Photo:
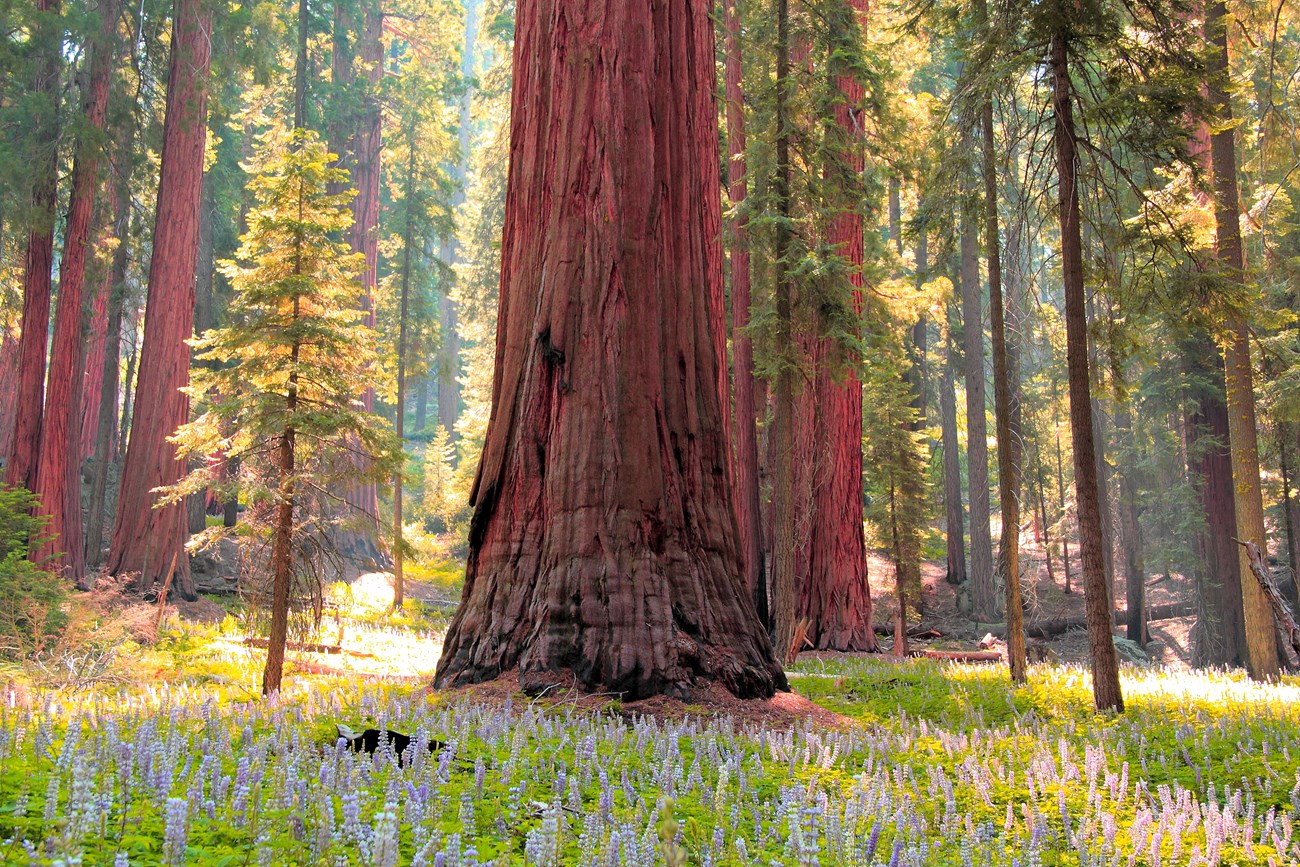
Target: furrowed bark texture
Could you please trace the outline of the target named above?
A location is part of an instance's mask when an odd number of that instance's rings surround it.
[[[34,58],[31,91],[38,109],[32,120],[33,134],[38,150],[33,162],[32,210],[23,275],[23,304],[16,405],[6,462],[6,484],[34,489],[41,431],[52,278],[54,212],[56,205],[59,124],[58,120],[59,82],[63,28],[60,16],[61,0],[37,0],[35,7],[39,17],[32,36]]]
[[[742,211],[731,220],[732,241],[730,258],[734,381],[734,409],[732,442],[734,451],[733,484],[744,573],[748,588],[761,621],[768,620],[767,589],[764,571],[756,413],[753,344],[746,331],[750,319],[751,283],[747,215]],[[738,0],[724,0],[726,115],[728,146],[728,179],[729,199],[734,209],[740,207],[746,198],[745,128],[742,60]]]
[[[189,398],[180,389],[188,383],[195,288],[203,159],[206,136],[207,83],[211,44],[212,11],[205,0],[176,0],[153,249],[149,273],[145,323],[130,436],[124,465],[108,564],[111,574],[138,570],[141,589],[163,580],[171,560],[176,557],[174,585],[185,599],[196,596],[183,546],[187,538],[187,517],[183,503],[155,509],[155,488],[176,483],[187,471],[168,438],[189,416]]]
[[[840,376],[824,361],[834,348],[823,340],[811,396],[812,451],[796,453],[811,455],[811,506],[807,578],[799,587],[798,617],[808,619],[807,637],[816,649],[875,651],[876,641],[872,626],[863,525],[862,468],[862,386],[851,364]],[[863,167],[861,104],[864,94],[863,83],[852,76],[835,77],[835,84],[843,97],[835,102],[834,118],[849,145],[838,157],[849,171],[860,173]],[[827,239],[834,252],[848,262],[854,305],[860,315],[862,303],[863,219],[857,208],[843,210],[831,219]],[[859,15],[866,12],[866,0],[847,0],[850,7]]]
[[[38,513],[48,516],[49,540],[35,555],[61,574],[81,586],[85,572],[81,501],[81,438],[83,370],[86,345],[83,336],[83,300],[88,258],[93,254],[92,223],[98,182],[98,166],[102,145],[97,138],[105,123],[118,7],[117,0],[102,0],[98,9],[103,24],[93,44],[89,78],[83,85],[84,136],[78,143],[72,177],[70,199],[60,271],[60,285],[41,434],[35,490],[39,497]]]
[[[1225,377],[1237,527],[1241,541],[1254,542],[1267,557],[1267,536],[1264,521],[1249,329],[1244,312],[1236,312],[1227,324],[1230,335],[1225,348]],[[1244,263],[1240,225],[1236,158],[1231,106],[1224,84],[1228,74],[1228,51],[1224,2],[1211,4],[1205,28],[1213,45],[1209,83],[1209,100],[1222,127],[1211,135],[1216,224],[1216,258],[1227,279],[1243,281]],[[1272,680],[1280,674],[1274,618],[1266,594],[1256,581],[1241,580],[1247,669],[1253,678]],[[1249,576],[1249,563],[1244,545],[1239,555],[1239,575]]]
[[[515,77],[493,409],[472,498],[474,505],[464,596],[449,631],[435,681],[442,686],[485,680],[518,666],[522,686],[533,693],[572,678],[585,687],[639,696],[687,691],[700,680],[715,681],[739,696],[768,696],[786,683],[744,587],[727,463],[713,308],[720,293],[719,209],[712,28],[705,0],[675,0],[658,4],[609,0],[542,0],[520,6],[514,52]]]
[[[0,325],[3,334],[0,338],[0,455],[7,455],[13,431],[13,423],[16,406],[17,384],[19,365],[20,338],[6,326]]]
[[[970,522],[970,560],[969,567],[972,613],[977,620],[995,620],[997,612],[990,521],[990,492],[988,474],[987,419],[981,293],[978,259],[978,217],[973,206],[968,204],[962,207],[960,248],[966,394],[968,475]]]
[[[109,311],[113,280],[112,268],[102,268],[91,311],[84,363],[79,432],[81,460],[93,456],[102,388],[104,354],[107,342]],[[117,185],[110,181],[105,188],[108,199],[105,209],[105,224],[101,234],[104,239],[114,238],[115,216],[118,210]]]
[[[1098,493],[1098,477],[1093,438],[1092,408],[1088,356],[1088,337],[1077,177],[1077,150],[1067,38],[1062,31],[1052,37],[1050,62],[1052,71],[1061,243],[1061,263],[1064,291],[1070,416],[1087,628],[1092,669],[1095,708],[1123,711],[1117,657],[1111,632],[1111,616],[1104,572],[1102,522]]]

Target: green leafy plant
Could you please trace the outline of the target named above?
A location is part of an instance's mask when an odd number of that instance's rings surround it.
[[[25,489],[0,486],[0,658],[14,662],[23,662],[35,658],[56,640],[66,625],[68,618],[65,608],[66,592],[62,582],[31,559],[30,554],[44,542],[44,520],[33,515],[35,496]]]

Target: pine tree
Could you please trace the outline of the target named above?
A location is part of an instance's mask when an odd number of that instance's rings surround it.
[[[220,485],[225,498],[239,497],[248,503],[253,530],[239,535],[262,582],[271,585],[270,640],[262,687],[266,695],[280,690],[290,611],[317,590],[328,551],[325,492],[345,477],[373,484],[393,474],[400,460],[400,446],[383,419],[358,407],[355,400],[376,358],[374,334],[354,304],[364,258],[333,238],[351,225],[350,193],[329,194],[327,185],[347,179],[312,131],[297,130],[287,135],[274,131],[264,139],[261,171],[249,185],[255,199],[237,262],[224,267],[235,291],[229,310],[230,325],[207,332],[194,342],[203,361],[222,362],[196,369],[189,396],[208,403],[200,417],[179,429],[176,439],[188,456],[222,455],[225,463],[238,461],[239,473],[224,474],[210,461],[171,490],[170,501],[211,485]],[[350,454],[364,455],[365,476],[342,459]]]

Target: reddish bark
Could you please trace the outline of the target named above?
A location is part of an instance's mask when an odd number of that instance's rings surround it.
[[[964,533],[964,515],[960,461],[960,449],[954,381],[958,364],[958,353],[953,336],[952,309],[948,312],[949,324],[946,341],[946,356],[942,373],[940,397],[941,435],[943,454],[945,500],[946,580],[950,585],[963,585],[967,579]]]
[[[35,488],[39,498],[38,512],[48,516],[48,541],[36,554],[52,568],[80,585],[85,572],[81,503],[81,417],[85,344],[82,333],[82,308],[88,257],[93,253],[92,226],[102,144],[96,139],[105,122],[117,19],[118,0],[101,0],[98,10],[103,24],[92,48],[89,80],[83,84],[83,108],[85,129],[74,160],[69,207],[61,264],[59,299],[55,321]]]
[[[745,150],[746,138],[742,83],[743,68],[740,41],[740,16],[736,0],[726,0],[724,12],[726,33],[725,51],[726,113],[728,148],[728,191],[732,207],[740,210],[731,221],[731,254],[730,258],[734,381],[733,454],[733,481],[744,573],[760,620],[767,621],[767,590],[764,572],[756,413],[753,344],[747,333],[751,300],[751,281],[748,242],[748,219],[742,208],[747,193]]]
[[[80,434],[81,459],[87,458],[94,454],[103,379],[103,362],[107,339],[109,312],[113,275],[111,269],[105,268],[94,296],[87,338],[83,380]],[[107,191],[110,196],[106,213],[115,214],[117,210],[116,201],[116,184],[109,184]],[[113,237],[110,226],[105,237]]]
[[[186,466],[167,439],[189,416],[189,398],[181,390],[188,382],[195,288],[204,147],[206,140],[206,111],[212,13],[206,0],[176,0],[152,260],[150,264],[145,324],[129,443],[122,475],[108,565],[111,574],[138,570],[140,588],[164,579],[169,562],[178,555],[174,584],[183,597],[194,598],[195,592],[184,547],[188,520],[183,502],[156,509],[154,488],[173,484],[186,473]]]
[[[63,30],[60,15],[61,0],[36,0],[37,23],[32,36],[34,58],[31,91],[37,111],[32,119],[33,137],[38,150],[33,161],[32,211],[24,264],[23,301],[16,407],[7,456],[5,480],[10,485],[35,489],[41,428],[52,281],[53,231],[57,184],[58,95]]]
[[[533,693],[567,681],[635,696],[687,692],[700,681],[716,681],[739,696],[767,696],[786,682],[744,588],[722,426],[715,309],[722,287],[717,270],[719,209],[712,28],[705,0],[629,4],[604,0],[539,0],[519,7],[498,339],[492,414],[472,495],[474,510],[463,600],[449,631],[436,678],[440,687],[483,680],[518,666],[523,687]]]
[[[969,560],[970,594],[973,616],[980,621],[990,621],[996,618],[997,604],[990,522],[990,490],[988,474],[987,414],[982,307],[978,254],[978,215],[972,202],[966,202],[961,209],[961,237],[960,241],[962,308],[965,366],[970,543]]]
[[[871,621],[871,600],[867,580],[865,542],[863,532],[862,459],[862,386],[851,365],[841,372],[820,360],[810,397],[815,401],[813,442],[809,451],[795,453],[811,455],[812,495],[807,579],[799,585],[799,617],[809,619],[807,638],[819,649],[851,651],[877,649]],[[834,116],[847,144],[837,156],[845,171],[856,175],[863,170],[861,103],[866,89],[856,77],[839,75],[834,81],[843,97],[835,103]],[[827,241],[847,263],[854,307],[860,315],[862,306],[863,220],[857,208],[846,208],[831,218]],[[864,14],[867,8],[866,0],[847,0],[855,13]],[[823,342],[816,355],[828,356],[834,348]]]
[[[17,379],[19,364],[20,338],[5,325],[0,323],[3,334],[0,338],[0,455],[7,455],[13,431],[13,424],[16,407]]]
[[[350,240],[353,251],[363,253],[365,266],[360,279],[362,290],[360,305],[365,312],[365,321],[371,328],[375,325],[374,294],[377,283],[378,246],[378,226],[380,203],[382,117],[376,91],[382,72],[382,12],[374,0],[366,3],[357,48],[357,55],[363,67],[367,82],[353,145],[354,172],[353,179],[358,193],[352,204],[354,219]],[[377,485],[368,483],[345,490],[347,528],[334,534],[334,542],[339,554],[355,568],[365,570],[379,569],[388,565],[389,557],[382,544],[379,531]],[[366,411],[373,411],[375,390],[369,387],[361,397]]]

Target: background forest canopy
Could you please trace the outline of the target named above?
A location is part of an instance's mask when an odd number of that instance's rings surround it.
[[[1300,604],[1300,507],[1295,490],[1300,434],[1300,224],[1295,213],[1300,19],[1284,1],[1219,3],[867,2],[860,0],[727,1],[717,7],[717,194],[725,255],[728,458],[745,586],[777,649],[877,650],[867,559],[886,570],[896,652],[926,610],[925,563],[942,560],[961,617],[1007,635],[1014,676],[1023,677],[1023,631],[1084,591],[1092,656],[1101,705],[1119,706],[1112,620],[1139,646],[1149,641],[1147,586],[1181,581],[1192,660],[1272,676],[1290,655],[1236,540],[1254,540],[1277,567],[1288,602]],[[7,485],[32,491],[45,528],[16,522],[34,562],[87,590],[102,573],[133,576],[134,588],[196,598],[208,573],[235,565],[246,598],[319,620],[322,588],[335,579],[388,570],[421,581],[470,547],[471,495],[492,409],[516,10],[510,0],[312,0],[248,3],[221,0],[41,0],[0,5],[0,440]],[[291,625],[271,617],[272,643]]]

